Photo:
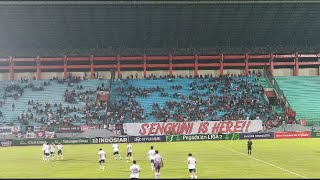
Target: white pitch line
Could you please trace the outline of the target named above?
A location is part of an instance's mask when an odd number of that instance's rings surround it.
[[[262,160],[260,159],[258,159],[252,156],[249,156],[249,158],[250,157],[255,160],[269,165],[279,169],[295,175],[301,177],[305,179],[310,179],[304,176],[291,171],[280,167],[270,163]],[[230,148],[225,147],[221,145],[217,145],[225,149],[227,149],[231,151],[247,157],[248,155],[234,150]]]

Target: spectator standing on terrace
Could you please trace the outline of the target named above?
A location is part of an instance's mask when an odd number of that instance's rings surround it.
[[[12,106],[12,110],[13,112],[15,108],[15,104],[13,102]]]

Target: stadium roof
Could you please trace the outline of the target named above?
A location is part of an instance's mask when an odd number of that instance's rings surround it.
[[[48,55],[52,52],[66,52],[91,53],[101,49],[124,49],[128,48],[147,49],[187,49],[198,49],[239,48],[246,52],[259,47],[268,48],[272,51],[277,51],[280,46],[291,47],[296,51],[305,48],[320,47],[320,1],[303,0],[299,1],[288,0],[278,1],[269,0],[251,1],[234,1],[230,0],[220,1],[170,1],[165,1],[0,1],[0,56],[12,55],[16,56],[41,55]],[[312,49],[318,52],[319,49]]]

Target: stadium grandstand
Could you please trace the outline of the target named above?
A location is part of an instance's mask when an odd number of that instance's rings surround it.
[[[133,135],[138,137],[144,129],[133,129],[140,124],[149,125],[161,123],[177,123],[234,122],[241,121],[248,122],[240,131],[250,133],[249,126],[256,122],[261,122],[261,127],[250,132],[320,131],[320,37],[320,1],[304,0],[214,0],[184,1],[166,0],[134,1],[92,0],[66,1],[0,1],[0,124],[0,139],[39,139],[84,137],[89,138]],[[180,134],[173,132],[162,132],[157,135]],[[3,130],[11,126],[7,132]]]

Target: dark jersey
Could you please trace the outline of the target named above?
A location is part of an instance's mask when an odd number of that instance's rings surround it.
[[[248,148],[251,148],[252,146],[252,141],[250,139],[247,143]]]

